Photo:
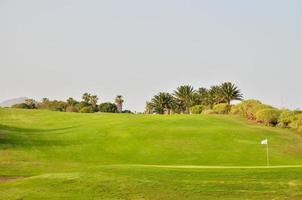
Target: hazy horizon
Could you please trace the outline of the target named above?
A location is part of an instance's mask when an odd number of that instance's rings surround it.
[[[180,85],[189,84],[195,87],[208,87],[227,81],[234,82],[241,90],[245,98],[257,99],[277,107],[287,107],[293,109],[302,108],[302,62],[301,58],[302,46],[302,1],[295,0],[283,1],[241,1],[237,0],[213,1],[184,1],[176,0],[158,1],[143,1],[139,0],[119,1],[71,1],[63,0],[29,1],[0,0],[0,101],[24,96],[40,100],[44,97],[55,99],[64,100],[71,96],[79,100],[85,91],[99,96],[100,102],[113,101],[116,95],[121,94],[125,99],[125,109],[143,111],[145,102],[160,91],[171,92]]]

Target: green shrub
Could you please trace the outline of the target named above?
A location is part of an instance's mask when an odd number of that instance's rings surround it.
[[[87,106],[82,108],[81,108],[80,112],[83,113],[93,113],[93,108],[91,106]]]
[[[66,108],[66,112],[78,112],[78,109],[74,106],[69,106]]]
[[[203,110],[204,109],[202,105],[196,105],[190,108],[190,112],[193,114],[201,114]]]
[[[267,125],[273,125],[273,126],[277,124],[278,122],[279,117],[281,113],[281,111],[277,109],[276,109],[266,108],[268,109],[263,109],[258,111],[256,114],[256,118],[257,122],[259,122],[263,123]]]
[[[217,114],[214,110],[210,109],[206,109],[208,110],[204,110],[203,109],[202,114]]]
[[[240,112],[240,106],[236,105],[235,105],[231,106],[231,108],[229,114],[238,115],[242,114]]]
[[[118,112],[117,107],[114,103],[107,102],[105,103],[101,103],[99,106],[99,111],[101,112],[105,112],[114,113]]]
[[[251,120],[256,120],[256,113],[260,110],[266,109],[270,109],[274,108],[268,105],[262,104],[260,101],[251,99],[252,100],[247,100],[243,101],[240,103],[234,106],[233,107],[231,110],[231,114],[238,114]]]
[[[13,108],[26,109],[31,109],[31,107],[25,103],[19,103],[21,104],[16,104],[11,107]]]
[[[293,111],[287,110],[283,110],[280,115],[278,122],[278,126],[286,128],[287,127],[289,127],[289,125],[293,120],[294,115],[295,117],[295,112]]]
[[[231,106],[228,104],[225,103],[222,103],[214,105],[213,110],[216,114],[228,114],[230,112]]]
[[[295,114],[292,118],[292,120],[290,124],[289,125],[290,128],[293,128],[301,131],[302,127],[302,114]]]
[[[47,100],[48,101],[44,101],[38,104],[38,109],[45,109],[53,111],[65,111],[67,106],[66,102],[62,101],[54,100],[53,101]]]

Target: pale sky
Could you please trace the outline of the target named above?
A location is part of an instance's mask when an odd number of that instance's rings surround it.
[[[80,99],[82,93],[89,92],[98,95],[101,102],[114,100],[115,95],[120,94],[125,97],[125,108],[142,112],[146,101],[160,91],[172,92],[178,85],[191,84],[196,88],[207,87],[226,81],[234,82],[242,91],[246,99],[253,98],[278,107],[302,108],[302,0],[207,0],[118,0],[95,1],[89,0],[0,0],[0,101],[23,96],[39,99],[46,97],[53,99],[65,99],[70,96]]]

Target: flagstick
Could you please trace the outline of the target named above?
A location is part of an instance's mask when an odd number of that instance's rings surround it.
[[[268,141],[267,143],[267,167],[269,167],[269,154],[268,145]]]

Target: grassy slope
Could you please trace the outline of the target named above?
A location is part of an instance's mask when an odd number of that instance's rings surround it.
[[[23,177],[13,180],[0,181],[0,199],[39,199],[43,198],[58,199],[63,196],[67,198],[90,199],[199,199],[206,196],[208,199],[221,197],[233,199],[240,198],[254,199],[269,198],[282,199],[288,197],[301,199],[302,191],[302,168],[276,169],[166,169],[147,167],[133,167],[119,164],[196,165],[235,166],[256,166],[265,164],[265,147],[259,144],[261,139],[268,138],[270,142],[271,164],[276,165],[291,165],[302,164],[302,137],[292,131],[275,128],[264,127],[247,123],[243,119],[227,116],[176,115],[172,116],[154,116],[119,114],[79,114],[42,111],[6,109],[0,109],[0,177]],[[121,166],[109,166],[117,163]]]

